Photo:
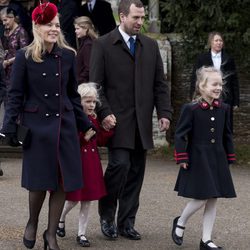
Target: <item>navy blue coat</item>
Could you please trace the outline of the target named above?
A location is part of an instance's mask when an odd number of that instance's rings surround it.
[[[177,163],[188,162],[188,170],[180,169],[174,191],[178,191],[178,195],[185,197],[197,199],[205,199],[219,197],[231,198],[236,196],[229,168],[229,163],[233,163],[235,159],[232,134],[230,126],[230,106],[219,101],[215,100],[211,106],[206,102],[196,102],[183,105],[178,123],[176,127],[175,138],[175,158]]]
[[[2,132],[7,133],[15,132],[16,126],[16,119],[20,115],[21,123],[31,129],[31,141],[29,145],[23,148],[23,159],[22,186],[30,190],[57,190],[59,182],[62,182],[65,191],[72,191],[82,187],[82,179],[80,149],[78,135],[78,130],[85,131],[92,125],[84,113],[80,101],[80,97],[77,91],[77,82],[75,76],[75,56],[72,51],[55,46],[51,53],[46,53],[43,58],[45,60],[41,63],[34,62],[31,58],[26,59],[24,49],[17,52],[12,74],[12,78]]]

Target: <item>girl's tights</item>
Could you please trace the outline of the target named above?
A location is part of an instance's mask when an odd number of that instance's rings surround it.
[[[203,223],[203,230],[202,241],[205,242],[209,240],[211,240],[211,236],[216,216],[216,203],[217,199],[215,198],[210,198],[212,199],[204,200],[199,200],[195,199],[190,201],[186,206],[183,211],[177,223],[177,224],[181,226],[185,226],[189,218],[196,212],[201,208],[204,206]],[[183,236],[184,230],[181,229],[177,227],[176,229],[176,233],[179,237]],[[210,247],[216,247],[216,245],[212,243],[208,243]]]
[[[81,205],[79,215],[79,223],[78,232],[78,236],[87,234],[86,233],[86,230],[89,217],[89,210],[91,202],[89,201],[81,201]],[[72,208],[76,206],[78,202],[69,201],[65,201],[65,202],[62,214],[60,220],[60,221],[64,222],[66,217],[66,216]]]
[[[58,191],[50,193],[49,202],[48,221],[48,225],[46,233],[46,238],[49,244],[49,248],[57,250],[59,249],[56,238],[56,231],[59,220],[63,207],[65,199],[65,194],[61,187],[58,190]],[[36,235],[39,216],[44,200],[46,196],[46,191],[29,191],[29,219],[25,231],[24,237],[29,240],[36,240]]]

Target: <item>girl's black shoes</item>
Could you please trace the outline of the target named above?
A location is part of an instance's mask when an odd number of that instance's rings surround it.
[[[176,217],[173,222],[172,234],[172,238],[175,243],[176,244],[180,246],[181,244],[182,246],[183,240],[183,236],[181,236],[181,237],[176,234],[176,229],[177,227],[183,230],[185,230],[185,227],[177,225],[178,220],[180,217],[181,216],[177,217]]]
[[[58,224],[57,231],[56,232],[57,236],[61,237],[65,237],[66,234],[65,229],[65,222],[63,221],[59,221],[59,224],[63,224],[63,227],[59,227],[59,226]]]
[[[34,247],[36,240],[29,240],[24,237],[23,238],[23,243],[26,248],[31,249]]]
[[[81,236],[77,236],[76,240],[79,245],[83,247],[90,247],[90,243],[88,239],[87,239],[85,235],[79,235]]]
[[[212,243],[214,242],[211,240],[207,240],[209,241],[203,242],[201,239],[200,244],[200,250],[209,250],[220,249],[224,249],[221,247],[217,246],[216,248],[212,247],[211,247],[207,244]]]

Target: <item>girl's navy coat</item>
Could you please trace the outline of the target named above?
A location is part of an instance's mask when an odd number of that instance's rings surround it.
[[[219,197],[234,197],[236,196],[229,168],[229,163],[235,162],[235,158],[232,135],[230,124],[230,106],[219,101],[215,100],[211,106],[206,101],[187,104],[183,106],[176,130],[175,137],[175,156],[177,163],[188,162],[188,170],[180,169],[175,188],[175,191],[178,191],[178,195],[196,199],[205,199]]]
[[[34,62],[31,58],[25,59],[25,50],[21,50],[17,52],[13,70],[11,88],[9,92],[8,104],[4,120],[3,133],[13,133],[16,129],[16,120],[20,114],[21,123],[31,129],[31,141],[29,146],[23,148],[23,159],[22,186],[32,191],[39,190],[57,190],[59,182],[63,182],[63,187],[65,191],[73,191],[82,187],[82,180],[80,150],[78,135],[78,129],[85,132],[91,125],[91,124],[81,108],[80,97],[77,92],[77,83],[75,77],[75,56],[72,51],[54,46],[53,52],[44,54],[42,63]]]

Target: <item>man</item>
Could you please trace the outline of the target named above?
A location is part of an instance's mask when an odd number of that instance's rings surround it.
[[[116,23],[113,14],[111,6],[111,4],[103,0],[87,0],[85,4],[82,7],[80,12],[81,16],[88,16],[92,21],[100,36],[101,36],[111,31],[116,27]]]
[[[100,89],[101,105],[98,111],[98,115],[104,128],[108,130],[114,127],[116,131],[110,142],[108,157],[108,165],[104,177],[108,195],[99,201],[99,212],[101,223],[101,228],[104,235],[111,239],[116,239],[119,234],[133,240],[137,240],[141,239],[141,234],[134,229],[136,215],[139,205],[139,197],[143,181],[146,159],[147,150],[153,147],[152,132],[152,114],[154,106],[156,107],[159,123],[159,127],[161,131],[165,131],[169,128],[172,111],[170,104],[170,91],[167,85],[164,77],[163,66],[157,42],[139,33],[145,17],[145,11],[143,5],[140,0],[121,0],[118,10],[120,21],[120,26],[106,35],[101,37],[94,42],[92,52],[90,63],[90,80],[100,84]],[[119,201],[119,208],[117,216],[117,228],[115,222],[115,218],[117,207],[117,201]],[[128,44],[132,37],[135,43]]]

